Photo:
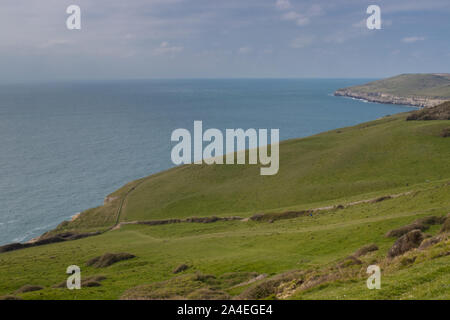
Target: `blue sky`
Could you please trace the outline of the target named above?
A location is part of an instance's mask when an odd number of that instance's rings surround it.
[[[0,6],[0,82],[45,81],[79,79],[177,78],[232,78],[251,77],[262,78],[279,77],[283,78],[296,77],[380,78],[401,73],[436,72],[450,72],[450,0],[397,0],[375,1],[352,0],[133,0],[2,0]],[[71,4],[80,5],[82,14],[82,30],[67,30],[65,23],[67,18],[66,9]],[[380,5],[382,21],[382,30],[368,30],[366,26],[367,7],[372,4]]]

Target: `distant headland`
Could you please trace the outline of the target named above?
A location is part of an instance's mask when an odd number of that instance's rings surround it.
[[[450,100],[450,74],[444,73],[434,73],[432,74],[404,74],[389,78],[375,81],[362,85],[343,88],[338,90],[333,94],[336,96],[343,96],[366,100],[372,102],[394,104],[409,105],[419,107],[430,107],[435,106],[444,102]]]

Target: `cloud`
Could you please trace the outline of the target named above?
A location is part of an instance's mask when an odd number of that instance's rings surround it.
[[[241,54],[247,54],[252,52],[252,48],[247,46],[243,47],[242,47],[238,49],[238,53]]]
[[[300,48],[304,48],[310,45],[314,42],[315,38],[315,36],[309,35],[302,35],[304,36],[300,36],[292,40],[291,45],[292,48],[296,48],[296,49]]]
[[[53,40],[49,40],[37,46],[40,48],[51,48],[57,46],[63,46],[71,44],[71,41],[63,39],[57,39]]]
[[[276,3],[276,7],[281,10],[283,10],[290,9],[292,6],[289,0],[277,0]]]
[[[410,37],[406,37],[401,40],[402,42],[407,43],[413,43],[419,41],[424,41],[425,39],[424,37],[412,36]]]
[[[307,13],[310,16],[317,16],[322,15],[323,11],[322,7],[320,5],[316,4],[313,4],[309,9]]]
[[[295,21],[298,26],[304,26],[310,23],[310,18],[313,17],[319,16],[323,14],[323,10],[321,6],[317,4],[315,4],[311,6],[306,10],[305,9],[305,13],[299,13],[297,12],[292,10],[283,14],[282,16],[282,20],[291,21]],[[285,9],[291,8],[289,7],[291,6],[284,8]]]
[[[443,11],[441,10],[448,11],[449,9],[448,0],[430,0],[426,1],[420,0],[404,0],[402,1],[398,1],[386,3],[382,8],[382,13],[388,13],[390,14],[395,13],[412,12],[417,11],[421,12],[426,11],[438,11],[436,10]]]
[[[291,11],[289,12],[284,14],[282,17],[283,20],[294,21],[295,21],[297,25],[302,26],[309,24],[310,21],[309,18],[303,15],[297,13],[293,11]]]
[[[184,49],[184,47],[180,46],[170,46],[168,42],[165,41],[160,44],[160,46],[154,49],[153,52],[154,55],[165,55],[170,54],[168,55],[173,55],[177,53],[182,52]]]
[[[350,41],[363,37],[367,37],[376,34],[373,30],[370,30],[366,28],[368,27],[362,28],[352,28],[348,27],[347,29],[339,30],[334,31],[328,34],[324,39],[325,42],[329,43],[342,44],[346,42]]]

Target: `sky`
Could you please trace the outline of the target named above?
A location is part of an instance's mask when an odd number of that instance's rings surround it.
[[[202,78],[380,78],[405,73],[450,72],[450,0],[386,0],[374,1],[352,0],[91,0],[0,0],[0,83],[93,79]],[[368,5],[376,4],[381,8],[382,29],[370,31],[366,25]],[[69,5],[78,5],[81,9],[81,30],[68,30],[66,26],[67,15],[66,10]]]

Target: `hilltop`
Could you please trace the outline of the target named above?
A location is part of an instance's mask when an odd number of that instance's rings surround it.
[[[443,134],[450,126],[450,120],[444,120],[450,107],[448,103],[424,114],[419,111],[390,116],[355,126],[333,130],[309,137],[281,142],[280,147],[280,170],[276,176],[260,176],[258,167],[247,165],[189,165],[181,166],[132,182],[108,196],[103,206],[87,210],[72,221],[65,222],[39,239],[50,244],[29,247],[0,254],[0,295],[26,299],[226,299],[237,297],[248,299],[432,299],[449,299],[450,243],[448,239],[450,203],[450,139]],[[82,291],[63,289],[68,265],[80,265],[84,282]],[[378,264],[382,270],[382,290],[366,289],[366,269],[369,264]]]
[[[399,104],[416,106],[421,107],[429,107],[437,105],[450,99],[450,74],[443,73],[439,74],[404,74],[389,78],[375,81],[362,85],[340,89],[335,92],[335,96],[346,96],[365,100],[373,102]]]

